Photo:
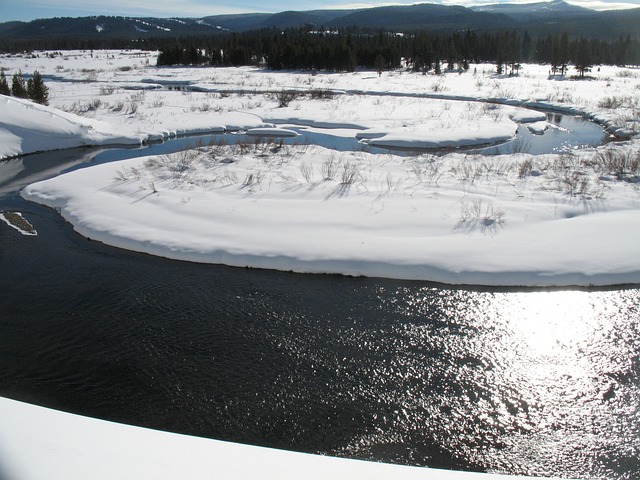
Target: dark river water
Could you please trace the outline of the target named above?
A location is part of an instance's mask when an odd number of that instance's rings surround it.
[[[640,477],[640,286],[593,290],[532,290],[457,288],[420,282],[321,275],[305,275],[178,262],[112,248],[80,237],[54,211],[22,200],[15,190],[24,184],[95,155],[83,150],[22,159],[23,164],[0,163],[0,178],[14,172],[12,180],[0,184],[0,210],[20,210],[39,233],[30,238],[0,223],[0,395],[89,416],[187,434],[300,451],[443,468],[576,478],[631,479]],[[116,158],[124,151],[102,152],[93,162]]]

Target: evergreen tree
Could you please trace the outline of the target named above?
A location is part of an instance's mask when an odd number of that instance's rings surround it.
[[[33,74],[32,78],[28,80],[27,85],[27,94],[30,99],[37,103],[44,105],[48,105],[49,93],[49,88],[45,85],[40,73],[36,70]]]
[[[516,29],[509,34],[508,39],[506,43],[506,55],[510,70],[509,74],[510,76],[517,75],[521,67],[520,63],[521,55],[521,45],[522,43]]]
[[[580,73],[580,77],[584,78],[586,72],[588,72],[592,69],[591,53],[589,44],[587,40],[583,38],[578,43],[575,62],[574,62],[576,70]]]
[[[12,80],[12,95],[19,98],[28,98],[25,82],[20,71],[13,75]]]
[[[529,35],[528,31],[525,31],[522,42],[521,54],[524,61],[527,62],[531,61],[533,54],[533,48],[531,36]]]
[[[380,54],[378,54],[375,59],[375,69],[380,77],[385,66],[385,61],[384,57]]]
[[[495,59],[496,69],[496,73],[500,75],[504,73],[505,66],[508,48],[509,35],[505,32],[506,33],[497,33],[497,46]]]
[[[0,94],[9,96],[11,93],[8,83],[5,76],[4,71],[0,71]]]
[[[550,54],[551,74],[556,75],[558,71],[561,67],[560,54],[560,47],[558,38],[554,38],[552,41],[551,53]]]
[[[567,32],[563,33],[559,42],[559,48],[558,53],[559,57],[558,57],[561,74],[564,75],[567,73],[568,66],[570,54],[568,34],[566,33]]]

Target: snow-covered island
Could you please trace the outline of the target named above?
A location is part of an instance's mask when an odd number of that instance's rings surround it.
[[[71,146],[138,143],[190,134],[227,132],[228,143],[199,144],[181,153],[140,158],[94,166],[30,185],[21,192],[25,198],[58,209],[80,234],[115,246],[183,260],[314,273],[334,273],[481,285],[576,286],[640,283],[640,165],[640,141],[634,134],[639,122],[640,71],[603,66],[590,81],[549,79],[547,67],[527,65],[517,77],[495,76],[492,65],[472,65],[468,72],[426,76],[405,71],[376,75],[369,72],[317,75],[304,72],[272,72],[249,68],[155,68],[153,54],[135,52],[68,52],[64,57],[2,58],[4,68],[28,71],[25,62],[42,73],[51,91],[50,108],[0,96],[0,158]],[[588,115],[624,141],[535,156],[513,139],[520,125],[539,135],[556,127],[543,111]],[[512,141],[509,154],[487,155],[460,149]],[[392,149],[434,149],[412,156]],[[238,143],[236,132],[248,133]]]

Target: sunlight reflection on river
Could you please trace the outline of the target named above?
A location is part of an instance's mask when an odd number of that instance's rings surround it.
[[[640,443],[640,424],[638,383],[640,340],[639,293],[563,291],[502,293],[458,291],[436,294],[428,288],[415,290],[379,291],[381,305],[394,310],[402,318],[387,343],[380,335],[377,351],[386,350],[373,374],[381,382],[393,383],[394,387],[384,389],[396,396],[386,402],[397,405],[394,417],[385,421],[398,423],[395,430],[406,432],[394,440],[374,435],[356,440],[351,447],[361,454],[400,442],[410,449],[425,441],[436,442],[475,465],[494,471],[546,475],[609,477],[610,468],[624,467],[630,472],[637,468]]]

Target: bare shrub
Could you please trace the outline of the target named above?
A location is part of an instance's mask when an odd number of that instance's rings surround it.
[[[280,108],[288,107],[291,102],[297,98],[300,94],[294,91],[288,91],[284,90],[276,94],[276,99]]]
[[[158,160],[158,164],[163,166],[168,172],[178,176],[182,176],[190,172],[194,169],[196,161],[200,159],[202,152],[196,148],[192,148],[170,154],[162,155]]]
[[[529,159],[526,159],[522,162],[518,164],[518,177],[522,179],[530,175],[533,170],[533,161],[531,158],[527,158]]]
[[[629,70],[622,70],[620,71],[615,75],[621,78],[633,78],[637,77],[637,74]]]
[[[336,94],[334,91],[326,89],[312,89],[309,93],[310,97],[313,99],[321,100],[325,100],[332,99]]]
[[[626,103],[627,99],[619,97],[611,96],[613,97],[606,97],[601,99],[598,103],[598,108],[609,109],[616,109],[622,107]]]
[[[491,202],[483,209],[482,200],[477,200],[472,202],[462,202],[461,207],[460,219],[456,225],[456,230],[464,231],[469,233],[479,227],[483,233],[487,233],[494,234],[504,223],[505,211]]]
[[[640,175],[640,151],[635,152],[610,149],[598,152],[592,160],[595,169],[601,174],[609,174],[614,175],[620,180],[633,178],[637,180]]]
[[[312,180],[313,176],[313,166],[310,164],[306,162],[302,162],[300,165],[300,170],[301,174],[307,183],[308,183]]]
[[[359,170],[357,166],[349,162],[344,164],[342,173],[341,182],[342,185],[353,185],[360,176]]]
[[[94,111],[99,109],[102,105],[102,100],[98,98],[92,100],[88,103],[87,110],[88,111]]]
[[[256,187],[260,186],[262,182],[262,175],[259,173],[249,173],[245,178],[242,185],[243,188],[248,188],[252,190]]]
[[[130,115],[134,115],[138,112],[139,106],[140,105],[136,102],[132,102],[128,103],[126,108],[125,113]]]
[[[102,86],[101,86],[99,91],[101,96],[107,96],[113,94],[115,90],[115,86],[111,85],[104,85]]]
[[[431,91],[437,93],[437,92],[441,92],[446,90],[446,88],[444,84],[441,80],[438,80],[431,85]]]
[[[325,180],[333,180],[337,172],[339,162],[335,158],[335,157],[332,153],[328,159],[323,162],[322,167],[322,175]]]
[[[83,81],[92,83],[97,81],[98,79],[98,71],[93,69],[82,69],[81,71],[86,74],[85,80]]]

